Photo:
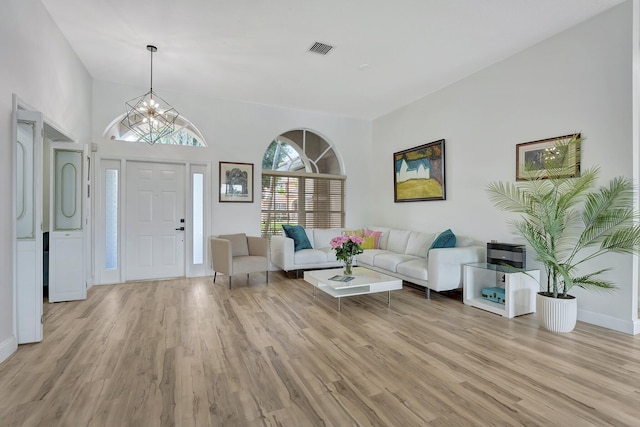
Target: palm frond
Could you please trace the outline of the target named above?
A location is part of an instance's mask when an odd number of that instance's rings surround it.
[[[589,194],[584,204],[583,213],[584,231],[575,248],[575,254],[586,247],[592,246],[609,239],[609,243],[605,247],[612,251],[614,246],[608,246],[621,239],[620,234],[613,242],[609,238],[620,229],[631,230],[629,227],[638,216],[632,207],[633,193],[633,182],[620,176],[610,180],[609,187],[602,187],[597,191]]]
[[[619,228],[604,238],[600,247],[600,250],[604,252],[609,252],[631,254],[636,254],[640,252],[640,225],[633,225],[627,227]]]
[[[588,226],[585,227],[579,240],[576,245],[576,252],[586,247],[592,246],[601,242],[617,230],[629,227],[634,222],[635,214],[632,208],[626,209],[614,209],[604,212],[596,218],[592,219]]]
[[[573,284],[584,289],[590,289],[603,290],[601,289],[611,290],[616,288],[612,282],[596,277],[610,270],[611,269],[602,269],[583,276],[573,278]]]
[[[558,209],[563,210],[571,208],[584,200],[588,191],[592,188],[596,181],[598,173],[598,168],[592,168],[584,171],[580,177],[574,178],[559,178],[557,199],[556,204]]]
[[[522,192],[516,185],[509,183],[497,182],[495,183],[491,183],[487,186],[487,190],[489,193],[489,197],[495,206],[505,211],[522,213],[527,211],[529,204],[524,192]]]

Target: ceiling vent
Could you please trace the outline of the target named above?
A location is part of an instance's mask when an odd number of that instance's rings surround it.
[[[307,51],[316,53],[321,55],[325,55],[329,53],[334,47],[320,42],[316,42],[309,48],[309,50]]]

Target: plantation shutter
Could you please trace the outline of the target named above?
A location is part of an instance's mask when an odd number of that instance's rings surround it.
[[[262,171],[262,184],[261,227],[262,235],[266,237],[283,234],[282,224],[302,225],[306,228],[339,228],[344,227],[345,215],[344,203],[345,183],[346,177],[339,175],[296,173],[292,172]]]

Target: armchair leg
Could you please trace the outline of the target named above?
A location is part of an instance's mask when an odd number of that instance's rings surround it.
[[[229,289],[231,289],[232,281],[232,277],[233,276],[229,275]]]
[[[266,274],[266,283],[268,283],[269,279],[269,272],[267,269]]]
[[[214,271],[214,275],[213,282],[215,283],[217,272]]]

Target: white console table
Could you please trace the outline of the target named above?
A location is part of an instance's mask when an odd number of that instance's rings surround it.
[[[540,270],[529,270],[525,272],[514,272],[500,265],[484,263],[464,264],[463,271],[463,303],[509,318],[530,313],[536,313],[536,295],[539,290]],[[482,298],[481,294],[482,288],[500,287],[505,289],[505,303],[501,304]]]

